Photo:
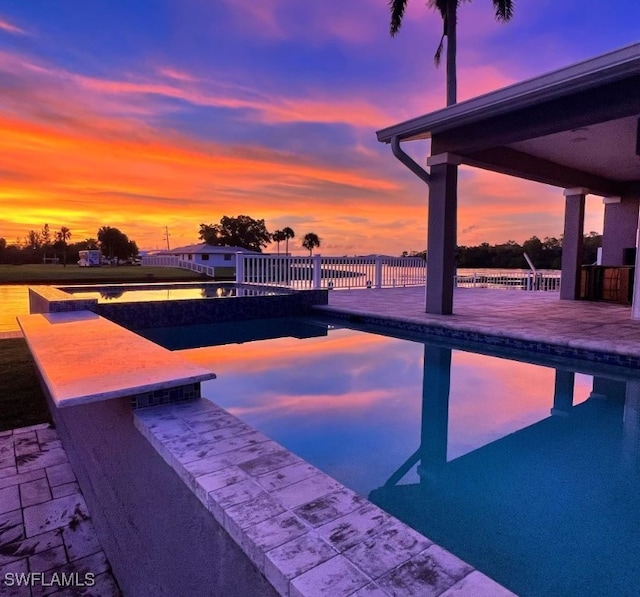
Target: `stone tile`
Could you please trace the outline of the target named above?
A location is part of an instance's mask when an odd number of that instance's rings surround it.
[[[42,446],[47,446],[51,442],[55,441],[59,441],[59,437],[56,430],[51,427],[46,428],[38,430],[36,432],[38,443]]]
[[[5,466],[2,468],[0,468],[0,481],[8,477],[15,476],[17,473],[17,468],[14,463],[13,465],[9,466]]]
[[[254,450],[254,457],[239,462],[239,467],[252,476],[260,476],[292,464],[300,463],[302,460],[290,452],[284,449],[278,444],[274,442],[265,442],[240,451],[241,452]]]
[[[226,509],[235,505],[239,504],[266,494],[261,486],[251,479],[248,479],[214,490],[209,493],[209,501],[215,501],[221,508]]]
[[[478,571],[473,571],[464,577],[442,594],[442,597],[465,597],[469,596],[478,597],[515,597],[515,594]]]
[[[294,509],[295,513],[313,527],[318,527],[334,520],[342,516],[358,509],[367,503],[365,499],[347,488],[344,488],[303,505]]]
[[[374,583],[370,583],[354,593],[353,593],[351,597],[388,597],[388,593],[382,590],[379,586]]]
[[[42,552],[40,552],[28,558],[30,571],[35,572],[45,572],[53,569],[62,567],[68,562],[64,546],[58,546]]]
[[[292,580],[290,587],[290,597],[339,597],[351,595],[352,593],[370,583],[370,579],[366,576],[342,556],[336,556]]]
[[[0,515],[0,545],[6,545],[24,539],[25,533],[22,511],[17,509]]]
[[[251,427],[243,423],[216,429],[210,431],[202,432],[199,434],[201,438],[209,442],[217,442],[238,435],[253,431]]]
[[[210,492],[248,479],[249,478],[246,473],[236,466],[231,466],[215,472],[200,476],[196,478],[196,482],[200,488],[204,493],[205,497]]]
[[[51,488],[52,498],[54,499],[65,496],[77,493],[81,493],[77,482],[72,482],[61,485],[55,486]]]
[[[0,478],[0,489],[14,485],[17,485],[46,477],[45,469],[38,469],[25,473],[17,474],[17,469],[14,469],[14,474]]]
[[[285,508],[268,494],[262,492],[256,497],[252,499],[231,507],[225,510],[225,528],[240,545],[243,533],[239,531],[285,512]]]
[[[17,586],[17,580],[14,575],[26,574],[28,571],[28,563],[26,558],[0,566],[0,594],[4,597],[28,597],[28,590],[23,586]]]
[[[309,532],[309,528],[298,518],[290,512],[283,513],[246,529],[242,544],[244,550],[261,571],[264,571],[264,557],[266,552],[293,539]]]
[[[42,451],[40,449],[35,430],[16,436],[15,435],[14,446],[16,457],[20,457]]]
[[[216,455],[210,456],[191,462],[185,464],[183,468],[185,472],[193,478],[196,478],[225,469],[232,466],[234,464],[224,455]]]
[[[8,467],[14,467],[17,465],[14,447],[13,446],[12,438],[8,438],[11,440],[0,446],[0,470]]]
[[[21,504],[23,508],[29,506],[44,502],[52,498],[51,492],[46,478],[43,478],[25,483],[19,484]]]
[[[240,449],[235,451],[227,452],[221,455],[228,459],[231,463],[236,464],[251,476],[257,476],[275,469],[300,460],[292,454],[285,450],[277,443],[273,441],[267,441]]]
[[[69,463],[62,463],[56,465],[50,466],[45,470],[51,487],[77,481],[76,478]]]
[[[391,516],[374,505],[367,503],[359,509],[343,516],[327,524],[317,528],[319,534],[340,552],[353,547],[358,543],[390,527]]]
[[[291,465],[280,468],[275,471],[256,477],[256,481],[267,491],[271,491],[278,490],[317,474],[319,470],[306,462],[302,461]]]
[[[16,436],[28,433],[46,429],[50,427],[50,423],[42,423],[20,428],[13,429],[13,435]]]
[[[74,494],[56,499],[49,502],[28,507],[23,510],[25,528],[27,536],[30,537],[52,529],[72,525],[76,525],[82,521],[89,518],[83,496],[79,494]]]
[[[13,485],[0,490],[0,515],[20,508],[20,498],[18,486]]]
[[[270,441],[268,437],[257,431],[251,431],[251,432],[235,435],[225,439],[220,440],[213,445],[213,448],[219,453],[225,453],[237,450],[243,448],[260,444]]]
[[[103,552],[99,552],[95,554],[65,565],[55,570],[61,575],[77,574],[78,581],[88,587],[90,582],[99,575],[109,571],[109,565]],[[68,591],[57,593],[57,587],[38,586],[33,588],[32,593],[33,597],[42,597],[53,594],[57,595],[78,595],[79,588]],[[91,589],[89,591],[89,595],[99,595]]]
[[[76,525],[62,528],[61,532],[67,551],[70,560],[74,561],[99,552],[101,548],[94,526],[90,520],[83,520]]]
[[[6,544],[2,544],[2,548],[0,551],[0,565],[14,561],[18,559],[27,558],[34,555],[63,545],[62,535],[59,528],[30,538],[24,538],[15,542]]]
[[[205,440],[195,432],[165,443],[164,445],[168,449],[178,462],[185,464],[217,453],[213,448],[210,442]]]
[[[337,552],[315,533],[310,532],[269,551],[265,555],[265,576],[282,595],[288,595],[288,589],[290,580],[336,556]]]
[[[65,451],[61,448],[57,448],[46,452],[39,452],[25,455],[16,459],[19,473],[23,473],[37,469],[49,467],[68,462]]]
[[[471,567],[438,546],[433,545],[426,550],[415,556],[388,574],[380,578],[376,582],[381,588],[393,596],[401,597],[430,597],[439,595],[455,585],[457,581],[461,579],[472,571]]]
[[[431,541],[399,521],[394,521],[387,529],[363,541],[352,548],[345,551],[343,555],[374,580],[382,576],[417,554],[423,551],[432,545]]]
[[[281,489],[272,492],[271,495],[290,509],[320,498],[342,487],[341,483],[323,473],[319,473],[315,475]]]

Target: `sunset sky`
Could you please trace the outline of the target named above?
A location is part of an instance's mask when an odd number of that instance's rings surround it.
[[[215,223],[223,216],[244,214],[265,219],[269,231],[289,225],[299,237],[313,231],[322,238],[321,254],[399,253],[426,247],[427,187],[394,158],[388,146],[377,143],[375,130],[444,106],[444,68],[435,69],[432,58],[443,26],[440,17],[418,0],[410,1],[403,28],[394,40],[389,35],[389,15],[386,0],[326,0],[322,2],[267,0],[249,3],[230,0],[31,0],[0,4],[0,236],[12,243],[48,223],[53,230],[69,226],[73,242],[94,236],[101,225],[117,226],[144,250],[165,247],[164,230],[169,227],[171,247],[196,243],[200,223]],[[614,10],[594,1],[517,0],[514,20],[506,26],[495,22],[490,1],[476,0],[460,7],[458,65],[459,101],[639,41],[640,1],[616,1]],[[563,190],[465,168],[460,173],[459,244],[493,243],[562,234]],[[602,230],[601,198],[589,197],[586,230]],[[428,141],[408,145],[412,155],[422,163],[429,153]],[[306,254],[296,239],[291,245],[294,253]]]

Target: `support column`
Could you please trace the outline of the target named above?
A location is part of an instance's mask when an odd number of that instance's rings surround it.
[[[640,217],[636,219],[637,225],[636,240],[635,244],[636,248],[636,253],[634,273],[634,284],[632,302],[632,319],[640,319],[640,240]],[[635,195],[635,201],[640,204],[640,196]]]
[[[457,223],[457,167],[461,163],[458,157],[451,154],[445,153],[429,157],[427,163],[430,167],[427,262],[426,299],[426,313],[450,315],[453,311],[453,295],[455,268],[455,258]]]
[[[579,188],[573,188],[564,190],[565,199],[565,213],[564,234],[562,248],[561,281],[560,299],[576,300],[579,296],[581,267],[583,248],[585,197],[589,189]]]
[[[420,458],[418,473],[422,483],[435,481],[446,464],[447,460],[448,426],[448,412],[451,376],[451,360],[452,350],[448,348],[425,344],[424,355],[424,367]]]
[[[573,405],[575,377],[575,373],[571,371],[556,369],[555,377],[554,400],[553,406],[551,410],[551,415],[562,416],[570,416]]]

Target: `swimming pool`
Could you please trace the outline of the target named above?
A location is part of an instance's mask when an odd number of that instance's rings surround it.
[[[94,286],[66,286],[58,288],[78,298],[97,299],[99,304],[114,303],[148,302],[199,299],[213,299],[258,296],[269,296],[290,294],[289,290],[276,288],[234,284],[230,283],[203,282],[201,283],[177,283],[165,284],[161,283],[145,284],[133,284],[129,285],[117,284]]]
[[[379,335],[306,320],[278,320],[286,337],[276,338],[278,324],[250,322],[243,326],[201,326],[197,339],[193,329],[164,329],[155,340],[184,349],[183,355],[216,371],[219,379],[204,385],[202,393],[509,588],[522,595],[569,595],[636,594],[640,579],[635,555],[640,547],[640,513],[638,451],[640,440],[640,388],[637,371],[599,370],[593,375],[576,365],[557,362],[550,367],[454,349],[441,343],[430,344]]]

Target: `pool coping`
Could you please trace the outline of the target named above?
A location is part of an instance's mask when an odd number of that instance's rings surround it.
[[[172,352],[90,311],[71,311],[54,313],[21,315],[17,318],[24,337],[49,394],[57,408],[63,408],[126,396],[131,397],[157,393],[162,394],[197,384],[199,389],[199,382],[215,378],[215,374],[209,370],[189,362]]]
[[[513,593],[384,511],[206,398],[195,401],[141,409],[134,412],[134,425],[244,552],[280,595],[287,597],[315,597],[319,595],[345,595],[379,597],[391,595],[474,595],[509,596]]]
[[[590,339],[580,339],[550,338],[534,332],[520,332],[512,330],[489,330],[486,326],[452,318],[448,320],[444,318],[437,321],[421,321],[411,316],[383,315],[365,312],[356,308],[339,307],[328,305],[313,305],[313,311],[346,322],[373,326],[382,331],[412,334],[423,336],[422,340],[433,340],[469,343],[477,347],[488,347],[506,350],[529,351],[551,359],[565,359],[583,361],[600,365],[640,369],[640,353],[623,345],[617,346],[607,342]]]

